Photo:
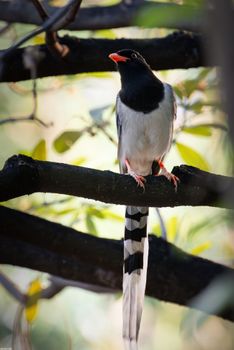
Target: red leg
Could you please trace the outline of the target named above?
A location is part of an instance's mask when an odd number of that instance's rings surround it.
[[[143,188],[143,189],[145,188],[145,184],[143,184],[147,181],[146,180],[143,176],[139,175],[138,175],[132,170],[129,162],[127,158],[125,161],[125,163],[127,168],[128,174],[134,178],[137,183],[137,185]]]
[[[166,177],[169,181],[173,182],[173,183],[175,187],[176,190],[177,188],[177,186],[180,181],[178,177],[173,174],[169,172],[168,172],[163,163],[161,160],[158,160],[158,163],[161,170],[161,173],[158,175],[162,175]]]

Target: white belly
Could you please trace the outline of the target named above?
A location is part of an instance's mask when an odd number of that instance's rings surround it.
[[[127,158],[133,171],[140,175],[147,175],[151,173],[152,162],[163,157],[165,153],[167,153],[171,145],[173,128],[174,114],[174,107],[171,99],[165,99],[159,104],[159,108],[147,114],[140,112],[136,112],[123,104],[121,106],[121,123],[122,127],[121,131],[121,148],[119,153],[120,161],[123,165]],[[165,88],[165,98],[167,92]],[[165,100],[169,101],[166,104]]]

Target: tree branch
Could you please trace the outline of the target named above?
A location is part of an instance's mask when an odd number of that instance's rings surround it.
[[[118,39],[114,40],[102,39],[79,39],[66,36],[60,39],[60,43],[69,47],[69,53],[63,61],[53,56],[45,45],[35,46],[41,58],[37,68],[37,78],[43,77],[74,74],[88,72],[116,71],[116,67],[108,57],[109,54],[124,48],[134,49],[142,53],[150,65],[152,69],[156,70],[197,67],[206,65],[201,46],[201,36],[178,32],[161,39]],[[17,49],[7,54],[4,50],[0,51],[0,82],[10,82],[31,79],[30,72],[24,65],[23,59],[25,52],[25,48]]]
[[[148,176],[145,191],[137,187],[135,182],[131,177],[114,173],[109,171],[102,171],[59,163],[33,160],[32,158],[21,155],[11,157],[5,164],[4,168],[0,173],[0,201],[4,201],[24,195],[36,192],[45,192],[65,194],[82,197],[109,203],[140,206],[159,207],[171,207],[185,205],[190,205],[195,206],[202,205],[226,208],[233,208],[233,202],[228,200],[227,192],[234,190],[234,178],[212,174],[193,167],[183,165],[173,169],[173,173],[180,178],[180,183],[176,192],[173,185],[163,176]]]
[[[67,29],[74,30],[91,30],[115,28],[132,26],[138,13],[143,9],[151,8],[152,10],[156,10],[162,7],[179,8],[183,11],[184,6],[168,3],[164,3],[149,1],[146,2],[140,1],[122,2],[112,6],[102,6],[82,8],[79,13],[74,22],[69,25]],[[9,23],[14,22],[29,24],[41,25],[42,21],[34,10],[29,1],[25,0],[12,0],[10,1],[0,1],[0,19]],[[183,30],[187,30],[196,31],[200,30],[203,20],[202,14],[199,16],[194,16],[191,20],[182,19],[176,19],[167,24],[160,25],[158,26],[169,28],[175,28]],[[45,9],[51,17],[57,8],[48,6],[48,2],[43,2]]]
[[[122,281],[122,242],[96,237],[78,232],[73,229],[4,207],[0,207],[0,263],[20,266],[42,271],[65,278],[96,286],[106,287],[115,291],[121,289]],[[213,312],[203,304],[193,303],[194,298],[213,282],[227,275],[233,281],[234,273],[232,269],[221,265],[186,253],[160,238],[150,235],[150,249],[148,275],[146,294],[161,300],[194,307],[203,311],[212,313],[234,322],[234,306],[230,305],[218,311]]]
[[[36,8],[44,21],[42,25],[35,29],[31,32],[22,37],[11,46],[2,53],[2,58],[9,57],[10,53],[16,49],[21,46],[26,42],[42,32],[46,32],[46,39],[48,48],[52,50],[52,54],[56,54],[60,57],[65,57],[68,53],[69,49],[65,46],[62,46],[59,41],[56,33],[59,29],[63,29],[69,23],[74,20],[76,13],[80,6],[82,0],[69,0],[67,4],[63,7],[56,10],[54,14],[50,17],[48,17],[46,11],[42,5],[36,0],[32,0],[36,6]]]

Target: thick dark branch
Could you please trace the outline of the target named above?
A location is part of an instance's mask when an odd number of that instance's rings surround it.
[[[37,67],[37,77],[42,77],[73,74],[86,72],[107,71],[114,71],[116,68],[114,64],[108,57],[109,54],[124,48],[134,49],[141,52],[151,66],[152,69],[156,70],[197,67],[205,65],[201,47],[201,39],[199,35],[195,35],[184,33],[175,33],[164,38],[156,39],[118,39],[114,40],[102,39],[80,39],[69,37],[60,38],[60,43],[66,45],[69,49],[69,53],[63,61],[53,56],[45,45],[35,46],[38,50],[41,59]],[[17,49],[0,60],[0,82],[7,82],[31,79],[29,70],[24,65],[23,57],[26,49]],[[4,51],[1,51],[1,55],[4,55]]]
[[[180,8],[183,12],[183,7],[181,5],[156,3],[151,1],[143,2],[145,1],[133,1],[129,2],[123,2],[113,6],[105,6],[82,8],[79,13],[74,22],[68,26],[68,29],[75,30],[89,30],[104,29],[124,27],[132,26],[134,23],[134,19],[141,9],[151,7],[154,11],[163,6]],[[28,0],[12,0],[10,1],[0,1],[0,20],[8,22],[16,22],[30,24],[40,25],[42,24],[41,20]],[[194,18],[187,20],[176,19],[167,24],[163,25],[163,27],[195,31],[200,29],[202,21],[202,15],[200,16],[194,16]],[[48,2],[44,2],[44,6],[49,14],[50,16],[55,12],[57,8],[48,6]]]
[[[121,289],[122,279],[122,242],[100,238],[78,232],[73,229],[4,207],[0,207],[0,263],[16,265],[38,270],[84,283],[113,289],[113,292]],[[198,309],[216,314],[234,322],[234,306],[230,305],[218,311],[213,312],[207,309],[205,305],[193,304],[193,299],[214,281],[226,275],[233,279],[234,273],[232,269],[204,259],[187,254],[166,241],[150,235],[150,248],[147,289],[147,295],[163,300],[183,305],[192,305]]]
[[[234,185],[234,178],[207,173],[196,168],[183,165],[173,169],[173,173],[177,175],[180,179],[177,192],[171,183],[163,176],[148,176],[145,191],[137,187],[135,181],[130,177],[125,175],[121,175],[108,171],[102,171],[58,163],[41,161],[37,161],[25,156],[12,156],[6,163],[3,169],[0,173],[0,201],[5,201],[20,196],[37,192],[46,192],[72,195],[97,200],[108,203],[153,207],[171,207],[185,205],[189,205],[196,206],[200,205],[207,206],[214,206],[226,208],[233,208],[233,202],[228,201],[227,193],[233,189]]]

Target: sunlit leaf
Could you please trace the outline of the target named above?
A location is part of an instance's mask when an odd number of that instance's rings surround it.
[[[53,144],[55,149],[58,153],[62,153],[65,152],[70,149],[75,142],[82,136],[82,133],[79,131],[65,131],[65,132],[61,134],[58,138],[56,138]]]
[[[102,219],[104,218],[104,215],[101,210],[99,210],[93,207],[88,207],[87,210],[88,215],[94,216],[99,218]]]
[[[207,171],[209,170],[209,166],[207,162],[200,153],[199,153],[192,148],[188,146],[178,142],[177,141],[176,146],[178,151],[181,157],[186,163],[187,165],[191,165],[199,168],[203,170]]]
[[[86,160],[86,157],[80,157],[76,159],[75,159],[70,162],[70,164],[78,166],[80,166],[84,164]]]
[[[197,114],[200,114],[201,113],[204,106],[204,105],[203,101],[199,101],[201,100],[198,101],[193,103],[187,106],[187,109],[190,110],[191,110]]]
[[[116,39],[116,34],[113,30],[107,29],[102,29],[104,30],[99,30],[95,31],[95,37],[100,38],[112,39]]]
[[[105,218],[121,222],[125,221],[124,220],[123,216],[117,214],[108,210],[104,209],[102,212]]]
[[[77,210],[77,208],[67,208],[62,210],[58,210],[55,212],[59,215],[64,215],[69,214],[73,212],[76,212]]]
[[[161,5],[160,7],[150,6],[146,6],[142,9],[138,15],[135,20],[135,24],[140,26],[151,27],[160,27],[167,26],[171,27],[175,26],[180,21],[186,20],[186,22],[200,15],[200,8],[196,6],[191,6],[183,5],[179,6],[167,5]]]
[[[47,159],[46,150],[46,143],[44,139],[42,140],[40,140],[33,150],[31,155],[32,157],[33,158],[39,160],[45,160]]]
[[[212,245],[211,241],[206,241],[204,242],[199,245],[195,247],[191,250],[191,254],[198,255],[209,249]]]
[[[173,243],[176,236],[177,232],[178,220],[178,218],[174,216],[172,217],[168,220],[166,224],[168,240]]]
[[[28,150],[21,150],[23,149],[19,150],[19,152],[17,153],[30,157],[32,156],[32,152],[31,152]]]
[[[87,73],[82,73],[75,75],[69,75],[75,77],[76,80],[83,80],[85,78],[96,78],[101,79],[99,78],[108,79],[112,77],[112,76],[111,72],[91,72]],[[68,75],[67,75],[66,78],[70,76]]]
[[[34,44],[39,45],[45,44],[45,36],[44,34],[40,34],[36,36],[35,36],[32,41],[33,41]]]
[[[173,86],[173,89],[176,95],[182,100],[183,98],[183,93],[181,89],[179,89],[181,88],[177,86]]]
[[[206,136],[204,137],[210,136],[212,135],[212,131],[211,127],[205,126],[189,126],[191,127],[187,127],[183,128],[183,132],[184,132],[195,135],[202,136]]]
[[[35,279],[35,280],[31,282],[28,289],[26,294],[27,296],[27,300],[26,304],[25,313],[26,318],[29,323],[32,323],[36,317],[38,310],[38,301],[40,298],[41,293],[42,289],[42,285],[39,279]]]
[[[200,71],[197,77],[198,80],[201,80],[207,77],[207,75],[211,72],[211,68],[204,68],[200,69]]]
[[[162,236],[161,227],[159,223],[158,223],[154,225],[153,226],[151,229],[151,230],[157,237],[161,237]]]
[[[191,97],[189,96],[196,90],[198,83],[199,80],[197,79],[188,79],[184,81],[183,86],[184,90],[183,88],[183,93],[186,94],[187,97]]]

